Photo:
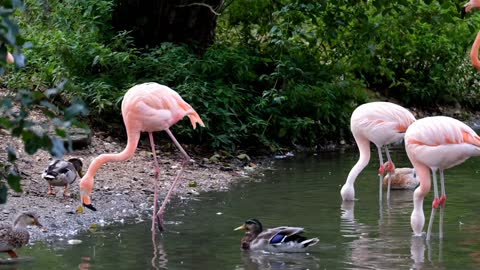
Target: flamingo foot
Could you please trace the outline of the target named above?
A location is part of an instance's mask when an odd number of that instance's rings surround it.
[[[439,198],[435,198],[432,203],[432,208],[437,209],[440,204],[440,200]]]
[[[439,199],[439,204],[440,206],[444,206],[446,202],[446,195],[442,195]]]

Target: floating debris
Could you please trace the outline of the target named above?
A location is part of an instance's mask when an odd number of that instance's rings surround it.
[[[82,242],[82,240],[76,239],[71,239],[67,241],[68,244],[73,245],[81,244]]]
[[[292,157],[295,155],[291,152],[287,152],[286,154],[282,155],[275,155],[274,158],[277,159],[284,159],[288,157]]]

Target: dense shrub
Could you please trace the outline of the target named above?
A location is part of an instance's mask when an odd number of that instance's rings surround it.
[[[397,99],[404,105],[429,106],[437,104],[456,103],[472,108],[479,108],[478,90],[474,87],[479,75],[468,65],[467,50],[474,38],[476,24],[480,23],[477,15],[469,15],[464,21],[459,18],[459,7],[452,1],[358,1],[351,3],[347,1],[243,0],[232,1],[222,13],[217,27],[215,44],[199,57],[187,46],[165,43],[155,49],[136,48],[128,32],[115,33],[110,26],[112,1],[100,0],[28,1],[26,14],[20,14],[21,25],[33,47],[25,51],[29,60],[26,70],[11,73],[7,82],[11,88],[45,89],[68,78],[63,97],[66,102],[76,95],[82,98],[90,105],[92,125],[120,123],[119,105],[123,94],[132,85],[147,81],[156,81],[174,88],[199,112],[207,125],[206,129],[191,130],[186,120],[174,128],[183,140],[193,140],[218,148],[234,149],[263,146],[275,150],[285,145],[297,144],[311,146],[333,140],[337,141],[348,133],[349,114],[359,104],[367,101],[365,87]]]

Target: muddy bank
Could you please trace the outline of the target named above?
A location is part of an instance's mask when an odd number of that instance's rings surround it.
[[[76,214],[75,210],[79,203],[78,178],[71,188],[71,198],[63,199],[63,187],[56,187],[56,196],[47,195],[48,186],[46,181],[41,178],[41,174],[45,169],[51,158],[47,152],[41,150],[32,156],[24,153],[21,140],[5,135],[0,135],[1,146],[4,150],[7,145],[14,145],[18,151],[19,157],[16,163],[22,176],[23,194],[16,194],[10,191],[7,203],[0,206],[0,221],[5,222],[11,221],[22,211],[34,211],[39,214],[42,224],[47,228],[43,230],[31,228],[32,241],[42,239],[48,240],[69,239],[79,232],[88,230],[95,227],[128,220],[151,222],[150,217],[153,209],[154,175],[153,161],[147,136],[143,136],[136,153],[130,161],[104,164],[98,172],[95,178],[95,185],[92,194],[92,200],[98,211],[94,212],[86,209],[84,214]],[[195,161],[186,167],[179,186],[173,200],[180,198],[187,199],[192,197],[201,192],[227,190],[233,182],[245,180],[247,175],[253,172],[256,165],[246,159],[233,159],[223,162],[222,157],[218,155],[213,158],[207,158],[195,155],[193,149],[185,148]],[[161,170],[159,186],[159,192],[160,203],[167,192],[180,166],[181,158],[179,152],[174,150],[169,142],[157,140],[166,134],[158,133],[156,141],[161,143],[157,154]],[[119,142],[104,134],[96,134],[87,148],[68,154],[65,158],[75,157],[83,159],[83,170],[86,171],[91,161],[99,154],[121,152],[125,146],[125,142]],[[168,230],[170,219],[174,215],[175,207],[167,207],[165,218],[166,229]],[[6,154],[0,157],[5,160]]]

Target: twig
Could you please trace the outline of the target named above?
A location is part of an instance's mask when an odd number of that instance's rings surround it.
[[[199,6],[203,6],[209,8],[211,12],[218,16],[222,15],[221,14],[215,11],[212,6],[209,5],[204,3],[190,3],[192,4],[182,5],[177,5],[177,7],[182,7],[195,6],[193,5]]]

